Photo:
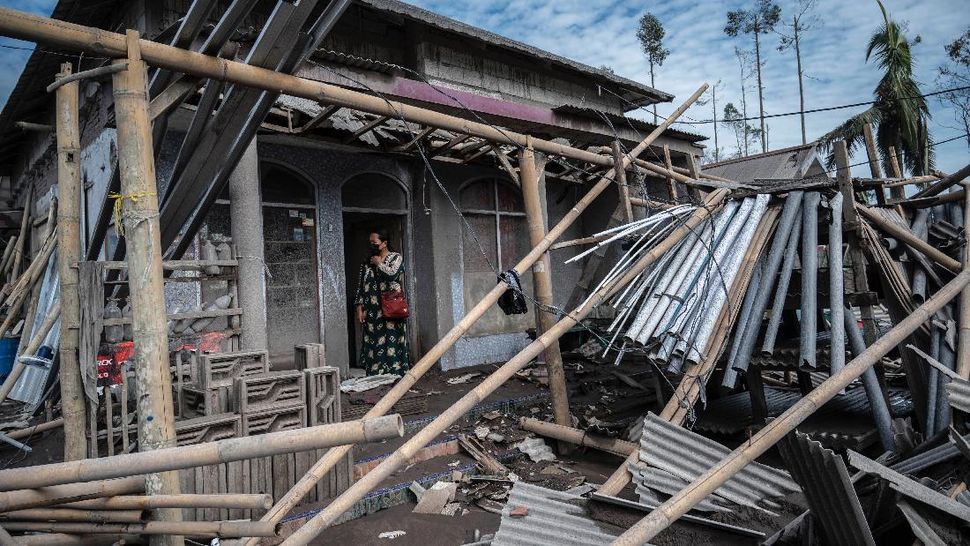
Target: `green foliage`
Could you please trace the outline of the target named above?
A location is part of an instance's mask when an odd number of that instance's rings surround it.
[[[743,9],[728,12],[726,25],[723,30],[728,36],[735,37],[741,34],[766,34],[772,31],[780,20],[781,10],[779,6],[769,0],[758,0],[754,7],[748,11]]]
[[[637,33],[637,37],[640,42],[643,51],[651,65],[662,66],[670,51],[663,47],[663,39],[665,36],[665,30],[659,19],[650,12],[646,12],[640,19]]]
[[[863,128],[867,122],[876,125],[876,136],[877,146],[883,157],[889,157],[889,147],[893,146],[902,156],[903,164],[913,175],[927,174],[933,167],[933,153],[930,144],[928,124],[930,116],[926,99],[921,97],[922,92],[913,75],[913,61],[911,45],[919,42],[907,40],[899,24],[890,19],[880,1],[879,5],[884,17],[884,24],[870,39],[866,54],[866,61],[875,60],[884,73],[874,91],[874,103],[871,108],[851,118],[822,137],[819,142],[830,150],[828,161],[830,168],[834,163],[834,154],[831,150],[831,145],[838,140],[845,140],[850,154],[864,142]]]

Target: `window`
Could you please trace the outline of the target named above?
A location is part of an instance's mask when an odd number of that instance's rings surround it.
[[[472,182],[463,187],[459,195],[459,204],[466,221],[461,225],[464,274],[464,299],[466,311],[474,307],[497,282],[495,270],[504,271],[514,267],[531,249],[527,221],[520,194],[518,189],[498,179],[484,179]],[[534,325],[531,313],[507,317],[497,307],[493,308],[469,330],[469,335],[482,335],[521,331]],[[527,272],[521,279],[524,291],[531,295],[532,291],[531,272]]]

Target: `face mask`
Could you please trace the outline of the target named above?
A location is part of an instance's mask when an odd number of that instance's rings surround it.
[[[370,250],[372,254],[372,255],[376,255],[380,253],[380,245],[375,243],[369,243]]]

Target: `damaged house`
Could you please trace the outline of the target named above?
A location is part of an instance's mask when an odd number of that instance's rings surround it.
[[[209,242],[241,245],[232,236],[253,238],[266,270],[264,298],[239,295],[242,306],[265,307],[266,342],[274,365],[293,359],[293,346],[323,342],[328,364],[353,368],[360,336],[354,327],[352,302],[359,268],[367,256],[367,235],[378,228],[387,230],[406,263],[406,292],[413,294],[409,329],[413,358],[419,357],[495,285],[497,273],[508,269],[531,248],[512,147],[497,146],[479,138],[285,95],[259,103],[264,119],[247,109],[259,101],[221,83],[180,79],[185,101],[176,105],[166,94],[152,98],[164,119],[155,129],[163,243],[170,257],[201,256]],[[623,115],[632,110],[674,98],[670,94],[393,0],[362,0],[351,3],[322,41],[289,70],[296,75],[467,118],[597,151],[618,140],[629,149],[655,126]],[[197,21],[186,17],[189,2],[62,2],[53,17],[106,29],[136,28],[147,38],[188,44],[184,29],[194,21],[200,28],[191,43],[243,59],[264,55],[271,45],[294,47],[284,35],[272,43],[266,34],[282,21],[294,29],[293,16],[312,23],[311,14],[264,0],[224,35],[223,2]],[[19,130],[17,122],[52,125],[54,101],[43,92],[65,56],[40,47],[32,56],[0,118],[4,192],[19,206],[28,195],[49,196],[56,179],[53,133]],[[81,82],[85,122],[80,146],[88,258],[113,259],[118,241],[107,193],[117,191],[117,159],[110,80]],[[440,362],[444,369],[506,360],[529,343],[526,330],[536,326],[532,306],[527,314],[509,317],[492,308]],[[542,183],[547,224],[554,225],[582,194],[581,185],[596,175],[584,166],[553,158]],[[668,130],[645,155],[662,158],[666,146],[675,166],[686,168],[701,153],[700,136]],[[582,264],[561,265],[574,249],[563,249],[553,259],[554,301],[576,301],[573,288],[583,275]],[[604,227],[618,201],[615,192],[563,236],[576,239]],[[202,308],[222,294],[203,288],[169,294],[169,312]],[[259,193],[261,213],[235,218],[231,199],[233,182]],[[665,196],[664,179],[650,179],[643,186]],[[238,136],[255,133],[255,151],[241,145]],[[44,217],[47,199],[37,199],[33,216]],[[81,57],[81,70],[104,62]],[[531,273],[520,279],[527,293],[532,291]],[[248,168],[232,169],[238,157],[247,157]]]

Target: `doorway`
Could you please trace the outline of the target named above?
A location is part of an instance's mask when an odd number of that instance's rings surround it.
[[[357,323],[354,303],[361,267],[371,258],[368,243],[370,234],[379,230],[385,230],[389,233],[391,249],[403,255],[405,271],[404,290],[412,304],[412,314],[408,321],[408,338],[412,356],[416,338],[414,305],[411,295],[413,265],[410,260],[411,255],[407,197],[403,187],[395,180],[387,176],[378,174],[362,174],[352,178],[345,183],[342,189],[346,316],[348,327],[348,351],[350,367],[357,367],[358,356],[362,334],[361,325]]]

